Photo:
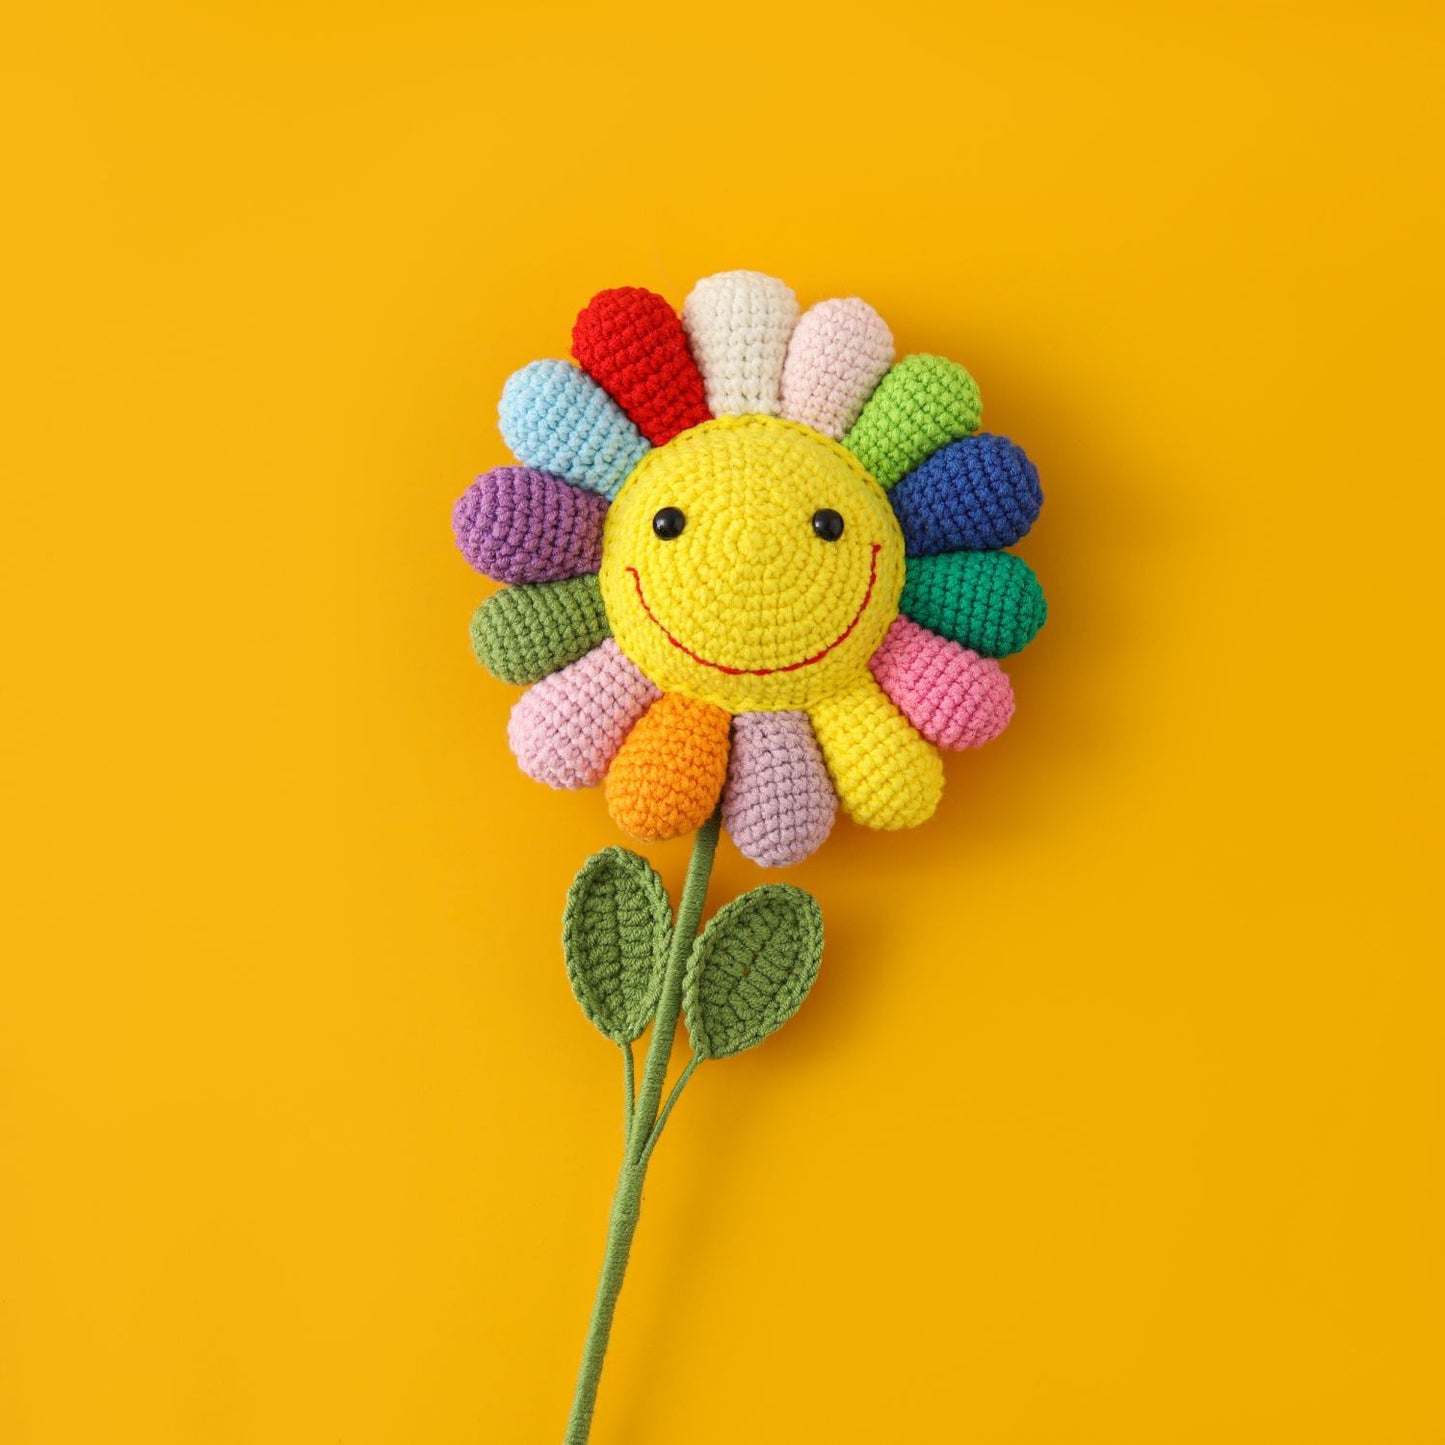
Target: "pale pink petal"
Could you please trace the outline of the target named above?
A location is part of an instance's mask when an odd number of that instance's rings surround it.
[[[871,306],[857,298],[826,300],[811,307],[798,322],[790,340],[781,380],[780,415],[807,425],[833,439],[840,439],[855,422],[863,407],[894,359],[893,338],[885,322]]]
[[[714,416],[777,413],[780,379],[789,339],[798,316],[798,305],[792,292],[782,281],[756,272],[732,271],[700,279],[684,303],[682,318],[694,358],[704,378],[708,408]]]
[[[513,706],[508,728],[509,743],[524,773],[555,788],[577,788],[598,785],[634,724],[660,694],[609,638],[578,660],[537,682]]]
[[[1014,701],[1010,682],[996,660],[984,657],[901,616],[896,619],[869,664],[873,674],[892,701],[922,735],[937,746],[954,749],[978,746],[1001,734],[1013,715]]]
[[[733,718],[732,743],[723,808],[724,824],[740,852],[762,866],[777,867],[799,862],[816,850],[829,835],[836,812],[837,800],[807,714],[799,711],[741,713]]]

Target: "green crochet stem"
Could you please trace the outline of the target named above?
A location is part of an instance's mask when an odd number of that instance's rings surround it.
[[[697,933],[721,826],[719,811],[697,833],[681,897],[638,1096],[631,1110],[622,1165],[614,1197],[602,1268],[563,1445],[584,1445],[588,1440],[605,1353],[639,1215],[643,1183],[653,1147],[677,1097],[697,1062],[694,1056],[660,1113],[660,1104],[682,1002],[684,971]]]

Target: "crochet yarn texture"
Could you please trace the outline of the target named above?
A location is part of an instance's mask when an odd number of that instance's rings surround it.
[[[598,1286],[563,1442],[587,1445],[605,1356],[654,1149],[682,1091],[699,1065],[755,1047],[794,1015],[815,980],[824,950],[821,911],[811,895],[787,884],[758,885],[700,922],[721,827],[745,856],[764,868],[798,864],[823,844],[840,812],[871,830],[911,829],[933,816],[945,788],[942,750],[975,748],[1000,734],[1014,715],[1013,689],[998,660],[1024,648],[1046,621],[1044,594],[1030,566],[1007,549],[1026,535],[1043,505],[1036,468],[1013,441],[981,432],[980,390],[963,366],[927,353],[899,358],[885,321],[860,298],[824,299],[803,312],[783,281],[735,270],[700,280],[678,312],[660,295],[631,285],[598,293],[575,318],[571,360],[533,361],[504,384],[499,429],[518,462],[482,474],[453,506],[453,533],[468,563],[503,586],[477,608],[470,627],[475,655],[496,677],[525,689],[510,711],[507,738],[524,773],[556,789],[602,786],[611,818],[635,839],[696,838],[674,917],[659,876],[641,856],[614,846],[587,858],[570,887],[561,933],[568,980],[584,1015],[622,1051],[624,1144]],[[668,1089],[673,1042],[684,1019],[690,1057]],[[640,1075],[632,1046],[649,1034]]]
[[[1029,565],[1007,550],[1029,532],[1043,503],[1036,468],[1013,441],[982,432],[980,390],[963,366],[923,352],[894,360],[894,340],[880,315],[859,298],[824,300],[804,311],[782,281],[737,270],[700,280],[679,310],[639,286],[602,291],[580,311],[573,329],[573,361],[533,361],[505,383],[499,413],[502,435],[520,462],[482,475],[454,507],[456,541],[470,564],[507,587],[479,607],[471,629],[476,656],[501,680],[530,688],[515,706],[508,737],[524,771],[556,788],[603,785],[611,816],[631,836],[654,841],[693,831],[718,807],[735,844],[762,867],[795,864],[823,843],[839,810],[867,828],[909,828],[931,817],[944,788],[939,749],[977,748],[1007,727],[1015,701],[997,660],[1021,650],[1045,624],[1045,596]]]

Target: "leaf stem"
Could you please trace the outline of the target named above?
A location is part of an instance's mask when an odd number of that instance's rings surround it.
[[[602,1365],[640,1211],[642,1185],[657,1133],[696,1063],[695,1057],[678,1081],[660,1117],[659,1107],[681,1007],[685,966],[697,933],[717,845],[720,826],[720,808],[697,832],[680,900],[639,1092],[634,1105],[613,1203],[603,1262],[563,1445],[584,1445],[589,1436]]]
[[[666,1122],[681,1092],[697,1067],[702,1061],[702,1056],[694,1053],[674,1085],[661,1109],[651,1130],[643,1151],[641,1161],[644,1165],[650,1157],[662,1132]]]
[[[630,1041],[620,1044],[624,1061],[624,1141],[630,1134],[636,1099],[635,1088],[635,1065],[632,1045]]]

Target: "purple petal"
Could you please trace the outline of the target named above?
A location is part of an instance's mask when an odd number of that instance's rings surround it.
[[[799,711],[739,713],[733,720],[728,777],[723,807],[725,825],[740,852],[762,866],[777,867],[799,862],[817,849],[829,834],[836,814],[837,800],[808,716]]]
[[[602,532],[608,504],[604,498],[548,473],[521,467],[499,467],[481,476],[455,504],[452,521],[457,544],[470,565],[497,581],[512,584],[559,581],[598,571],[601,562]]]

